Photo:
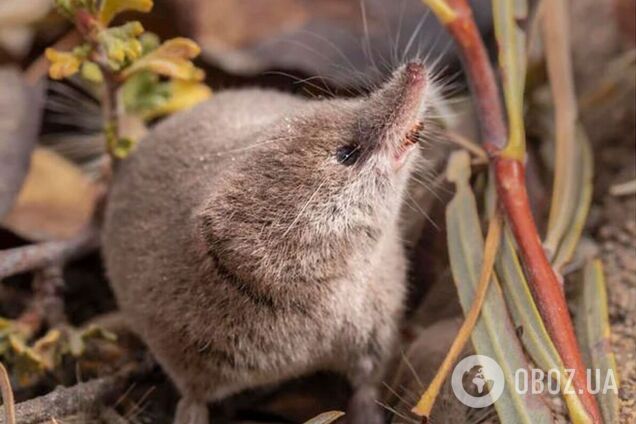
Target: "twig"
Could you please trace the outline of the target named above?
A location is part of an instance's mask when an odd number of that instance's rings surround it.
[[[429,417],[436,399],[441,389],[443,384],[470,336],[478,319],[491,280],[495,260],[501,238],[501,216],[497,211],[490,222],[484,247],[484,256],[479,281],[475,292],[475,296],[470,310],[466,316],[464,321],[447,354],[430,384],[412,411],[419,416]]]
[[[6,369],[0,361],[0,392],[2,396],[3,405],[5,410],[5,422],[8,424],[16,424],[16,419],[15,404],[12,390],[8,374]]]
[[[447,28],[461,48],[461,52],[464,57],[464,63],[467,69],[477,115],[480,123],[484,146],[489,154],[497,153],[505,147],[507,139],[507,134],[503,110],[493,69],[484,45],[479,35],[479,31],[472,16],[471,10],[465,0],[449,0],[444,2],[454,10],[454,19],[443,21]],[[430,0],[422,0],[427,4]]]
[[[525,168],[523,161],[516,149],[511,152],[505,152],[507,131],[497,84],[484,45],[474,21],[470,7],[466,0],[449,0],[445,2],[453,9],[454,16],[450,21],[447,16],[440,17],[455,39],[463,56],[465,68],[472,87],[477,111],[481,125],[482,141],[491,158],[496,179],[497,193],[520,250],[520,255],[527,270],[529,283],[534,297],[549,334],[566,368],[574,370],[573,386],[579,395],[586,412],[595,423],[601,423],[600,411],[594,396],[587,387],[585,375],[585,368],[560,282],[544,251],[530,207],[525,180]],[[431,0],[423,0],[426,4]]]
[[[102,407],[101,403],[112,401],[112,397],[117,393],[123,391],[129,379],[135,374],[148,372],[150,364],[142,363],[131,365],[114,375],[95,379],[68,387],[59,386],[51,392],[45,395],[17,404],[15,410],[16,422],[20,424],[38,424],[56,417],[62,417],[81,412],[98,411]],[[15,424],[1,418],[0,424]]]
[[[33,282],[34,296],[30,309],[44,318],[50,327],[55,327],[67,323],[67,319],[64,310],[64,304],[62,296],[62,290],[64,286],[62,265],[56,264],[41,269],[35,274]]]
[[[76,257],[80,256],[93,250],[98,247],[98,234],[97,229],[93,226],[89,226],[76,236],[67,240],[45,242],[6,250],[0,252],[0,280],[9,276],[24,272],[36,270],[57,263],[62,263]]]
[[[465,149],[474,155],[479,159],[484,161],[488,161],[488,157],[486,153],[481,146],[461,134],[451,130],[447,130],[445,134],[451,142]]]
[[[97,403],[104,400],[121,389],[126,380],[120,377],[112,376],[93,380],[70,387],[59,387],[46,395],[23,402],[16,405],[16,418],[20,424],[34,424],[49,420],[54,417],[63,417],[80,411],[85,412],[99,409]],[[4,420],[0,420],[0,424],[5,424]]]

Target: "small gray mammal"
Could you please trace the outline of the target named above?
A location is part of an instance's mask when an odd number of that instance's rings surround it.
[[[338,371],[348,378],[354,391],[346,414],[348,423],[374,424],[383,422],[382,412],[375,402],[385,366],[394,349],[405,296],[407,265],[398,223],[407,183],[419,154],[416,141],[430,101],[430,81],[425,67],[417,61],[399,67],[385,84],[369,95],[354,99],[307,99],[268,90],[254,89],[228,90],[189,111],[175,115],[156,126],[117,171],[108,201],[103,234],[103,257],[118,303],[134,330],[138,332],[181,392],[175,424],[208,424],[208,404],[247,389],[274,384],[320,370]]]

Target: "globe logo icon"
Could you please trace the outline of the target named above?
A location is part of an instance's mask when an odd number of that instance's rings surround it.
[[[503,392],[505,383],[503,372],[500,366],[490,357],[483,355],[471,355],[461,360],[454,369],[451,379],[451,386],[456,397],[465,405],[474,408],[483,408],[493,404],[499,398]]]
[[[476,372],[472,378],[472,382],[477,388],[478,395],[486,394],[488,393],[483,391],[487,383],[491,381],[491,380],[487,381],[484,376],[483,371],[483,367],[479,366]],[[465,376],[467,375],[466,373]]]

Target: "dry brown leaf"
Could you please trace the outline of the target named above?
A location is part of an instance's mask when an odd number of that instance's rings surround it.
[[[28,169],[30,156],[35,144],[38,131],[41,111],[41,87],[31,88],[26,85],[17,69],[2,67],[0,71],[0,219],[10,210],[19,191]]]
[[[41,147],[34,150],[28,174],[21,191],[13,208],[2,221],[2,225],[17,234],[30,240],[45,240],[69,238],[78,233],[91,219],[97,194],[97,187],[88,177],[84,175],[76,165],[50,150]]]

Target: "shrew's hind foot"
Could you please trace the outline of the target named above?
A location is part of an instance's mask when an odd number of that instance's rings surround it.
[[[371,387],[361,387],[355,390],[348,404],[345,419],[346,424],[385,424],[384,411],[377,402],[378,394],[377,390]]]
[[[200,402],[188,397],[182,397],[178,404],[173,424],[209,424],[209,416],[207,404],[204,402]]]

